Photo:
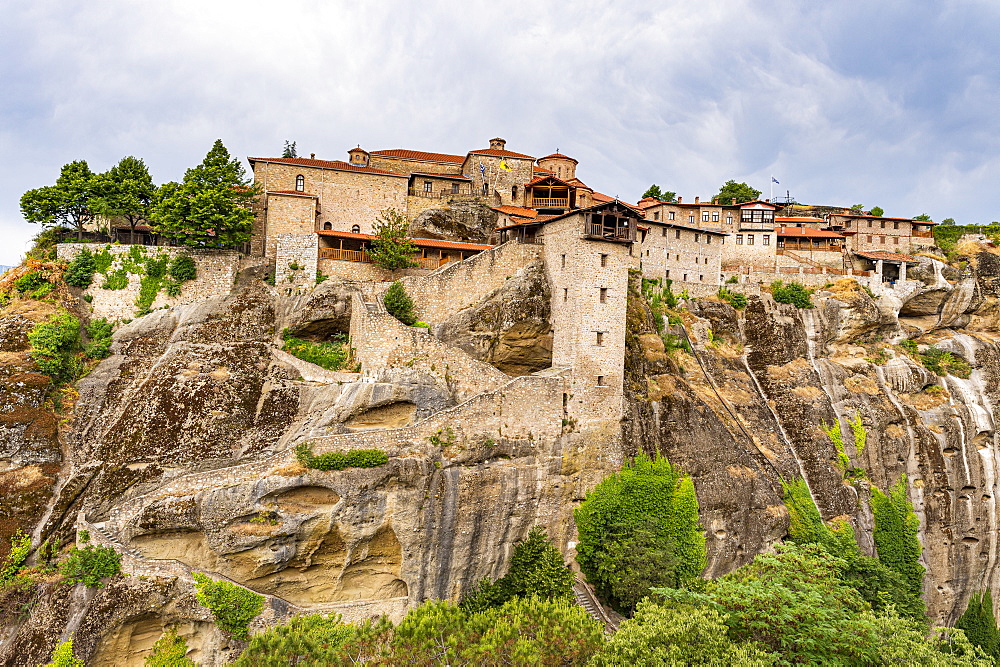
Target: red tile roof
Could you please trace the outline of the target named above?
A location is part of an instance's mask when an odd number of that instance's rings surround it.
[[[486,155],[493,156],[508,157],[534,160],[535,158],[531,156],[506,150],[486,148],[488,149],[473,150],[469,152],[469,154]]]
[[[507,205],[501,205],[503,206],[494,207],[493,210],[510,215],[521,217],[534,219],[538,216],[538,212],[534,209],[523,207]]]
[[[567,182],[576,187],[584,189],[591,190],[588,186],[579,179],[574,177],[574,178],[568,180]]]
[[[786,222],[797,223],[801,222],[818,223],[823,223],[827,222],[822,218],[808,217],[775,217],[775,222]]]
[[[578,164],[579,162],[575,159],[563,154],[559,153],[554,153],[538,159],[540,160],[552,158],[556,158],[567,159],[572,161]]]
[[[792,237],[825,238],[844,238],[843,234],[827,230],[821,230],[808,227],[780,226],[775,229],[777,236]]]
[[[747,201],[736,204],[737,207],[741,208],[756,204],[763,204],[771,207],[774,209],[778,209],[782,207],[773,203],[758,199],[758,200]]]
[[[292,196],[300,196],[305,197],[318,198],[318,195],[308,193],[300,191],[267,191],[267,194],[287,195]]]
[[[463,250],[488,250],[494,246],[482,244],[475,244],[435,239],[412,238],[411,240],[416,246],[420,247]],[[362,240],[370,240],[375,238],[374,235],[340,231],[338,230],[320,230],[315,233],[321,236]]]
[[[920,263],[914,257],[902,254],[883,251],[867,251],[863,252],[859,251],[854,251],[856,255],[872,260],[884,260],[900,262],[915,263]]]
[[[385,157],[391,157],[423,161],[444,162],[457,164],[461,164],[465,160],[465,156],[429,152],[417,151],[406,149],[389,149],[385,150],[370,151],[370,155]]]
[[[897,218],[881,216],[873,216],[869,215],[844,213],[842,214],[833,214],[840,217],[853,218],[858,218],[878,220],[903,221],[910,222],[915,224],[932,225],[936,225],[940,223],[930,221],[916,220],[912,218]]]
[[[555,181],[559,183],[568,187],[577,187],[567,181],[565,181],[553,175],[549,174],[547,175],[537,176],[525,185],[531,186],[550,180]]]
[[[535,166],[533,169],[535,175],[547,175],[554,174],[553,171],[542,168]]]
[[[344,171],[349,171],[384,175],[402,177],[406,177],[407,175],[394,172],[367,167],[352,165],[346,162],[340,161],[332,161],[301,158],[264,158],[250,157],[248,160],[252,166],[256,162],[274,163]]]
[[[469,181],[470,179],[464,175],[430,173],[420,172],[412,172],[409,176],[432,177],[453,180]]]
[[[613,201],[614,198],[599,192],[594,191],[592,197],[595,202],[604,203],[611,201]]]

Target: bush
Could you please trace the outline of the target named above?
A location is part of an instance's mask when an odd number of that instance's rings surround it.
[[[73,648],[73,638],[71,635],[67,640],[58,644],[51,655],[50,662],[44,667],[84,667],[85,661],[81,658],[75,655]]]
[[[188,255],[178,255],[169,264],[168,272],[171,278],[179,284],[196,279],[197,275],[197,270],[195,261]]]
[[[300,463],[308,468],[325,471],[338,470],[349,468],[369,468],[381,466],[388,462],[388,456],[380,450],[374,449],[363,449],[353,450],[346,453],[334,452],[328,452],[317,456],[313,455],[311,445],[307,443],[296,444],[296,458]]]
[[[175,627],[169,627],[153,645],[152,652],[145,660],[144,667],[196,667],[196,663],[186,657],[189,648],[184,639],[179,636]]]
[[[102,289],[109,290],[122,290],[129,286],[129,280],[127,271],[123,268],[120,268],[106,273],[106,277],[101,286]]]
[[[730,291],[729,289],[723,286],[724,287],[720,287],[717,294],[719,298],[733,306],[736,310],[741,310],[745,308],[748,302],[746,297],[743,293]]]
[[[873,534],[879,560],[903,577],[911,594],[918,596],[922,593],[923,578],[925,570],[919,563],[921,548],[918,536],[919,521],[914,512],[913,505],[908,501],[906,480],[904,474],[898,483],[891,488],[888,495],[884,494],[876,487],[872,488],[871,504],[875,522]]]
[[[32,269],[14,281],[14,287],[17,292],[23,295],[26,294],[30,295],[46,288],[51,292],[51,285],[39,269]]]
[[[211,611],[216,617],[218,626],[238,639],[248,639],[248,624],[263,611],[265,600],[264,596],[226,581],[214,581],[202,573],[194,572],[193,576],[197,587],[197,601]]]
[[[169,255],[161,253],[154,258],[148,258],[146,261],[146,266],[145,275],[150,277],[159,279],[166,276],[168,263],[170,259]]]
[[[772,296],[776,302],[781,303],[791,304],[801,309],[814,308],[811,298],[812,290],[806,288],[800,283],[794,281],[785,284],[780,280],[775,280],[770,286]]]
[[[102,578],[114,576],[120,572],[120,555],[112,548],[94,545],[90,545],[81,549],[74,547],[70,552],[66,559],[59,563],[59,569],[70,583],[82,582],[91,587],[100,587]]]
[[[95,271],[95,264],[93,254],[87,249],[82,249],[70,262],[67,268],[64,278],[69,285],[83,289],[87,288],[91,285]]]
[[[141,317],[151,312],[151,307],[157,296],[161,285],[161,278],[155,277],[151,275],[146,275],[142,277],[140,284],[140,291],[135,303],[137,307],[135,314],[136,317]]]
[[[264,632],[253,636],[244,652],[233,664],[234,667],[256,667],[260,665],[328,665],[339,664],[340,650],[344,643],[356,636],[354,626],[342,623],[339,615],[331,616],[313,614],[293,617],[285,624],[270,628]]]
[[[94,267],[95,273],[99,273],[106,274],[115,259],[110,252],[110,246],[106,246],[99,252],[93,254]]]
[[[10,537],[10,548],[8,553],[4,560],[3,566],[0,570],[0,585],[4,585],[12,581],[22,569],[25,562],[31,551],[31,537],[19,529]]]
[[[92,321],[87,326],[86,331],[90,340],[85,349],[85,355],[89,358],[95,360],[103,359],[109,356],[112,339],[113,329],[113,325],[104,318],[100,318]]]
[[[971,643],[977,646],[989,655],[995,658],[1000,657],[1000,636],[994,614],[992,596],[990,590],[979,593],[973,593],[965,611],[955,624],[956,628],[963,630]]]
[[[481,581],[477,591],[465,598],[460,606],[467,612],[483,611],[493,607],[500,607],[514,597],[525,597],[534,595],[544,599],[560,599],[568,601],[573,600],[573,574],[566,565],[560,552],[548,538],[541,527],[535,526],[531,530],[525,540],[516,545],[507,575],[494,582],[487,578]]]
[[[346,344],[347,340],[343,334],[334,335],[331,342],[322,342],[318,343],[294,337],[287,328],[282,335],[284,343],[281,349],[296,357],[319,366],[328,370],[337,371],[344,367],[349,359],[349,349]]]
[[[407,326],[412,326],[416,321],[413,311],[414,304],[412,300],[406,292],[403,284],[399,281],[395,281],[386,292],[383,300],[388,313]]]
[[[168,297],[176,297],[180,295],[181,291],[181,283],[178,282],[172,279],[166,279],[163,283],[165,292]]]
[[[45,322],[38,324],[28,334],[28,339],[32,347],[30,354],[42,373],[49,376],[56,382],[73,380],[77,375],[80,367],[75,355],[79,347],[80,333],[80,321],[67,311],[60,311],[52,316]]]

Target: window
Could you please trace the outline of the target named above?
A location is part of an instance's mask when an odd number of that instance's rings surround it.
[[[703,275],[699,275],[699,282],[703,282],[704,281],[704,277]]]
[[[712,215],[712,221],[715,222],[719,222],[720,218],[720,214],[717,212],[713,212]]]
[[[679,229],[675,229],[675,239],[680,239],[681,233]]]
[[[880,244],[884,244],[885,242],[885,236],[881,236],[879,237],[880,241]]]
[[[727,215],[726,221],[728,225],[732,225],[733,223],[733,218],[730,214],[728,217]]]
[[[568,288],[564,288],[564,293],[563,297],[564,302],[567,301],[568,301]]]
[[[668,219],[671,220],[675,220],[675,212],[671,211],[669,211],[668,214]]]
[[[433,192],[432,191],[432,182],[430,181],[424,181],[423,184],[423,191],[427,193]]]
[[[602,332],[596,332],[596,344],[597,346],[601,346],[603,345],[603,341],[604,333]]]
[[[688,220],[689,224],[694,224],[695,220],[695,216],[692,214],[688,216]]]
[[[867,223],[867,225],[870,229],[873,225],[873,221],[869,220]]]
[[[489,195],[489,184],[485,182],[482,185],[482,193],[485,197]]]
[[[518,196],[518,187],[517,185],[513,185],[511,189],[511,194],[512,200],[516,200]]]
[[[667,236],[667,229],[666,227],[662,227],[661,230],[662,236],[665,237]]]
[[[711,240],[712,240],[711,236],[706,234],[706,244],[711,244]]]
[[[687,282],[688,274],[684,273],[686,274],[683,274],[683,282]]]
[[[649,257],[650,255],[650,251],[648,248],[646,251],[646,256]]]
[[[606,254],[601,254],[600,257],[600,266],[602,267],[606,267],[607,265],[607,261],[608,255]]]
[[[702,212],[702,221],[704,222],[708,222],[709,220],[709,212],[705,211],[707,212]]]
[[[326,230],[332,230],[332,223],[330,222],[325,222],[323,226],[323,229]]]
[[[606,376],[602,375],[598,375],[597,378],[597,386],[607,386],[605,382],[605,380]]]
[[[867,241],[868,243],[872,243],[872,241],[873,237],[871,235],[867,235]]]
[[[654,220],[658,221],[660,218],[660,213],[658,212],[654,212]]]
[[[885,221],[881,221],[880,224],[880,228],[884,229],[885,227]]]
[[[566,256],[567,255],[563,254],[561,256],[561,268],[565,268],[566,264]]]
[[[893,229],[899,230],[899,222],[893,222]]]
[[[668,268],[665,272],[665,278],[669,278],[670,276],[670,271]]]
[[[599,297],[600,303],[606,303],[607,298],[608,288],[600,288],[599,291]]]
[[[451,194],[459,194],[459,184],[460,183],[455,182],[451,183]]]
[[[762,245],[767,246],[770,244],[770,235],[766,234],[762,235]]]
[[[304,182],[305,180],[303,175],[297,175],[295,181],[295,190],[300,192],[304,191]]]
[[[700,263],[700,258],[696,256],[695,259],[696,264],[699,263]]]
[[[741,234],[737,234],[736,237],[736,244],[739,245],[743,244],[743,235]]]
[[[700,241],[700,234],[696,233],[694,235],[694,241],[695,243],[699,243]]]
[[[899,237],[897,236],[896,236],[892,238],[894,238],[894,244],[897,245],[899,244]]]
[[[360,225],[356,224],[352,226],[351,231],[353,233],[360,233]]]
[[[752,234],[748,234],[747,237],[747,245],[753,245],[754,243],[754,235]]]
[[[848,220],[846,223],[846,227],[849,228],[853,227],[852,226],[852,221]]]

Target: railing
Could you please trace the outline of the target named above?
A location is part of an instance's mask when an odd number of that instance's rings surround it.
[[[841,252],[843,247],[839,245],[829,244],[814,245],[812,244],[797,244],[785,242],[784,246],[776,248],[776,254],[785,254],[786,251],[803,252],[822,251]]]
[[[335,248],[319,248],[318,258],[323,259],[328,259],[348,261],[368,263],[373,263],[367,252],[362,250],[346,250]]]
[[[533,197],[531,201],[530,207],[537,208],[568,208],[568,198],[535,198]]]
[[[913,230],[910,235],[914,237],[929,238],[933,238],[933,231],[919,231]]]
[[[635,239],[632,226],[616,227],[605,227],[601,224],[591,223],[589,226],[587,235],[591,237],[614,240],[624,240],[631,241]]]
[[[442,258],[414,258],[414,260],[417,264],[418,268],[431,269],[435,269],[452,261],[452,258],[446,256]]]
[[[469,196],[473,195],[471,188],[461,188],[457,191],[452,191],[449,189],[437,191],[428,191],[418,188],[408,188],[408,195],[411,196],[429,198],[444,198],[460,196]]]

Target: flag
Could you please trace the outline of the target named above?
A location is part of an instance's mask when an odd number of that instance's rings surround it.
[[[482,162],[479,164],[479,168],[482,176],[485,178],[485,167],[483,163]]]
[[[772,176],[771,179],[772,182],[776,184],[779,184],[779,181]]]
[[[500,165],[499,163],[499,168],[509,172],[513,170],[508,166],[504,160],[501,160]]]

